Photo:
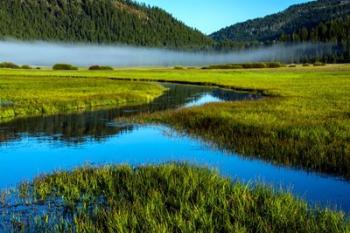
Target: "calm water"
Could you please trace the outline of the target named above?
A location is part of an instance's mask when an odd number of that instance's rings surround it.
[[[130,164],[134,165],[157,164],[172,161],[184,161],[217,169],[222,175],[245,182],[262,181],[276,187],[281,187],[288,190],[312,203],[316,203],[350,212],[350,183],[333,177],[322,176],[317,174],[275,166],[259,160],[249,160],[235,154],[218,150],[199,140],[177,133],[165,126],[145,125],[132,125],[119,121],[112,121],[119,116],[128,116],[140,112],[152,112],[172,108],[186,107],[213,102],[257,99],[258,95],[243,93],[237,93],[226,90],[186,85],[165,84],[170,89],[167,93],[150,104],[140,106],[78,114],[23,119],[0,125],[0,188],[14,187],[18,183],[24,180],[29,180],[40,174],[54,171],[60,169],[71,169],[86,164]]]

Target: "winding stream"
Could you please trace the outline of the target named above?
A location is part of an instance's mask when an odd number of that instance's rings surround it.
[[[151,125],[132,125],[113,119],[123,116],[129,116],[141,112],[153,112],[167,109],[193,106],[213,102],[258,99],[259,95],[231,91],[217,88],[174,84],[162,84],[169,88],[168,92],[151,103],[139,106],[121,108],[85,113],[21,119],[0,125],[0,188],[3,189],[14,186],[23,180],[30,180],[38,175],[61,169],[70,169],[87,164],[101,165],[106,164],[130,164],[134,165],[155,164],[173,161],[183,161],[198,165],[211,167],[217,169],[222,175],[245,182],[260,181],[278,188],[281,187],[312,203],[350,212],[350,182],[333,177],[297,170],[272,165],[260,160],[247,159],[236,154],[214,148],[202,141],[179,133],[165,126]]]

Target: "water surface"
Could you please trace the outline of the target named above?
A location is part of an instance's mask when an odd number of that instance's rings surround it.
[[[337,178],[272,165],[264,161],[248,159],[236,154],[214,148],[202,141],[176,132],[167,126],[143,125],[132,125],[113,119],[123,116],[129,116],[141,112],[151,112],[174,108],[193,106],[213,102],[258,99],[259,95],[244,93],[239,93],[222,89],[187,85],[165,84],[170,90],[150,104],[84,113],[20,119],[0,125],[0,188],[14,187],[18,183],[24,180],[29,180],[38,175],[60,169],[68,170],[87,164],[101,165],[106,164],[127,164],[136,165],[157,164],[175,161],[182,161],[217,169],[222,175],[245,182],[261,181],[278,188],[281,187],[310,202],[350,212],[350,183]]]

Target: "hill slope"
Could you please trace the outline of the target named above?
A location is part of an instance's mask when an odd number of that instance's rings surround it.
[[[175,19],[169,14],[158,8],[141,5],[129,0],[38,0],[34,1],[30,0],[0,0],[0,35],[3,39],[7,37],[19,39],[30,40],[72,41],[106,43],[119,43],[146,46],[176,48],[200,48],[210,46],[213,41],[200,32],[188,27],[181,22]]]
[[[282,12],[264,17],[240,23],[230,26],[212,34],[211,37],[218,41],[232,40],[233,41],[263,41],[263,42],[275,40],[280,38],[282,34],[291,34],[302,27],[309,28],[315,27],[322,22],[345,16],[350,14],[350,0],[319,0],[311,2],[292,6]]]

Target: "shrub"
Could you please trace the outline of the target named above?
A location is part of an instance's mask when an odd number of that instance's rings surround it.
[[[240,69],[244,68],[245,69],[264,68],[275,68],[284,67],[285,65],[279,62],[270,62],[266,63],[262,62],[258,62],[256,63],[252,63],[234,64],[225,64],[213,65],[201,68],[204,69]]]
[[[242,64],[243,68],[247,69],[260,68],[265,68],[268,66],[264,63],[245,63],[247,64]]]
[[[278,68],[283,67],[286,65],[279,62],[268,62],[270,63],[266,63],[266,67],[269,68]]]
[[[72,65],[68,64],[56,64],[53,66],[53,70],[78,70],[78,68]]]
[[[305,63],[304,62],[303,67],[307,67],[311,65],[309,63]]]
[[[295,64],[290,64],[288,67],[294,68],[298,66]]]
[[[93,65],[94,66],[90,66],[89,69],[90,70],[113,70],[113,68],[109,66],[105,66]]]
[[[312,65],[315,66],[325,66],[326,64],[322,62],[316,62]]]
[[[14,69],[18,69],[21,68],[17,65],[13,63],[9,62],[2,62],[4,63],[0,63],[0,68],[5,68]]]
[[[221,65],[212,65],[205,67],[201,68],[204,69],[239,69],[243,68],[242,65],[238,64],[223,64]]]
[[[175,66],[174,69],[177,70],[181,70],[186,69],[182,66]]]
[[[33,68],[28,65],[23,65],[19,68],[24,69],[31,69]]]

